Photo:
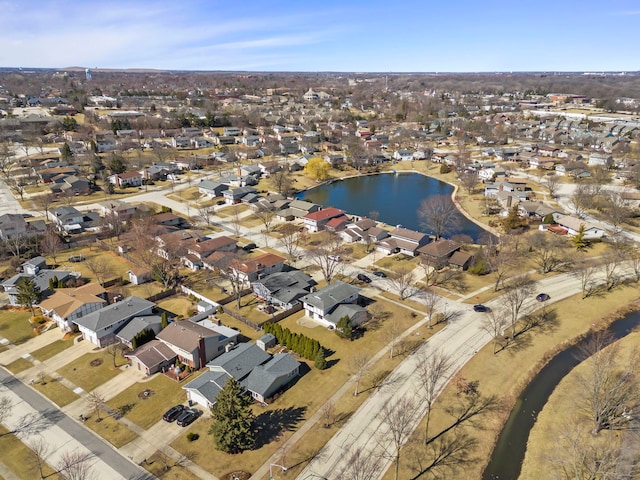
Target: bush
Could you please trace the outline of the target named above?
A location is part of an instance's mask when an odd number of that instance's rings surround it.
[[[199,434],[193,432],[189,432],[186,437],[189,442],[192,442],[198,439],[199,438]]]
[[[447,165],[446,164],[442,164],[440,167],[440,174],[446,174],[451,172],[451,168]]]

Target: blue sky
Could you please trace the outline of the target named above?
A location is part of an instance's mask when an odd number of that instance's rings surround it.
[[[541,0],[536,2],[511,0],[367,0],[327,0],[310,2],[306,0],[208,0],[0,0],[0,67],[39,67],[144,68],[198,70],[401,72],[552,71],[640,71],[638,48],[640,44],[640,0]]]

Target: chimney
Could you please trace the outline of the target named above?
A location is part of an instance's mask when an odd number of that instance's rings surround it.
[[[510,194],[507,198],[506,204],[507,208],[511,208],[512,204],[512,200],[513,198]]]
[[[198,340],[199,362],[198,369],[199,369],[205,366],[207,362],[206,355],[206,349],[205,344],[204,337],[200,336]]]
[[[225,353],[226,353],[230,352],[233,348],[234,346],[234,342],[230,342],[225,345]]]

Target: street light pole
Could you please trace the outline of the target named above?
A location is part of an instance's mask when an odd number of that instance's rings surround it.
[[[270,464],[269,469],[269,480],[274,480],[272,472],[272,468],[275,467],[273,466],[281,468],[283,472],[285,472],[287,471],[287,467],[277,464]]]

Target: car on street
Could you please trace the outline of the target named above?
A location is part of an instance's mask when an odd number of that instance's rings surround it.
[[[253,250],[257,248],[257,245],[254,243],[250,243],[241,248],[246,251],[250,251]]]
[[[476,304],[474,305],[473,306],[473,310],[476,312],[480,312],[482,313],[487,312],[490,310],[489,307],[486,306],[481,304]]]
[[[367,276],[361,273],[359,273],[356,278],[360,281],[364,283],[371,283],[371,279]]]
[[[188,408],[181,413],[178,417],[176,422],[178,426],[185,427],[189,425],[195,421],[202,413],[202,411],[192,408]]]
[[[380,278],[385,278],[388,276],[382,271],[374,271],[373,274],[374,275]]]
[[[550,298],[550,296],[548,294],[544,293],[540,293],[536,296],[536,300],[539,302],[544,302],[549,300]]]
[[[176,420],[184,411],[187,408],[183,405],[182,404],[173,406],[168,410],[167,410],[163,416],[163,420],[167,422],[172,422]]]

